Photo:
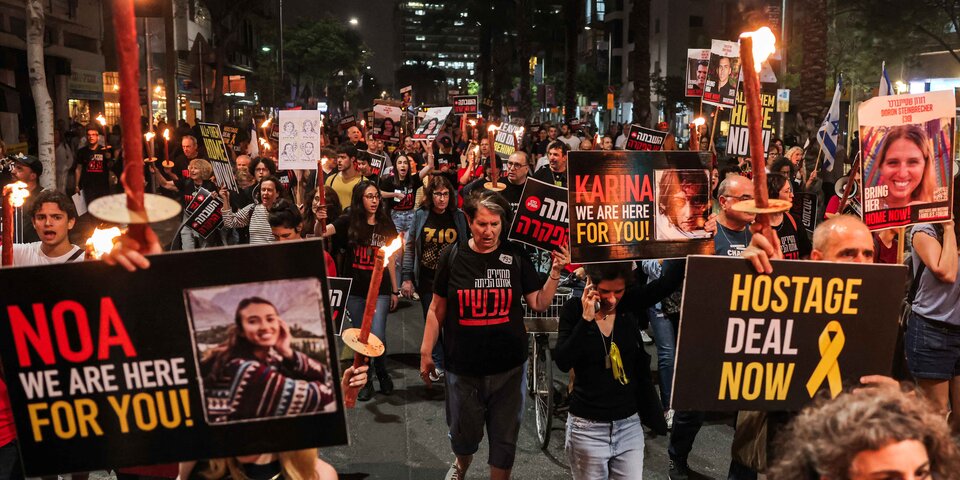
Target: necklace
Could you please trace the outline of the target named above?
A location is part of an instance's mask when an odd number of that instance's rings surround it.
[[[598,322],[597,327],[600,334],[600,338],[602,346],[604,353],[604,361],[606,369],[611,369],[612,363],[609,351],[607,344],[605,340],[606,335],[604,335]],[[607,317],[607,314],[603,314],[603,316],[600,321],[605,321]],[[610,334],[612,338],[612,328]]]
[[[718,229],[728,245],[734,245],[733,241],[729,237],[726,232],[727,228],[718,222],[717,225]],[[743,229],[745,230],[735,233],[742,234],[743,238],[740,243],[735,245],[741,245],[746,246],[747,242],[746,237],[746,233],[747,229]],[[737,240],[741,240],[736,238],[735,238]]]

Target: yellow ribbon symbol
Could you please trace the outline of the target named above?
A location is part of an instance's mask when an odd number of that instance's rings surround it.
[[[826,379],[830,390],[831,398],[835,398],[842,391],[842,381],[839,368],[838,357],[844,346],[845,338],[841,325],[838,321],[830,321],[819,336],[818,343],[821,359],[811,376],[806,385],[809,394],[812,398]],[[833,338],[829,337],[832,332],[834,334]]]

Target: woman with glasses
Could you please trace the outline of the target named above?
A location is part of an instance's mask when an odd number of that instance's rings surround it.
[[[770,220],[771,226],[777,233],[784,259],[804,259],[808,258],[812,249],[812,245],[806,233],[799,228],[797,220],[788,212],[770,214]],[[776,173],[770,173],[767,177],[768,191],[771,199],[783,199],[792,203],[794,195],[793,184],[786,176]]]
[[[401,294],[407,298],[412,298],[415,293],[419,296],[425,319],[433,297],[433,289],[434,279],[441,252],[446,246],[466,241],[469,237],[469,231],[464,213],[456,207],[455,192],[452,185],[445,176],[432,176],[425,187],[421,206],[415,212],[411,227],[405,236],[403,261]],[[435,365],[434,371],[429,373],[433,381],[438,381],[443,375],[443,346],[439,341],[434,347],[432,355]]]
[[[360,328],[365,307],[365,299],[372,277],[377,249],[390,243],[398,234],[394,224],[383,205],[379,188],[374,184],[364,180],[358,183],[353,189],[350,209],[332,223],[327,225],[324,237],[332,237],[333,251],[343,249],[345,253],[342,275],[354,279],[347,302],[347,310],[354,327]],[[381,283],[372,326],[372,333],[386,344],[385,330],[387,314],[397,303],[396,269],[393,262],[388,262],[389,275],[385,275]],[[379,383],[381,393],[388,395],[393,392],[393,383],[385,367],[385,355],[373,359],[373,364]],[[358,395],[358,399],[365,401],[372,398],[373,388],[369,381]],[[322,210],[318,212],[318,219],[325,214]]]

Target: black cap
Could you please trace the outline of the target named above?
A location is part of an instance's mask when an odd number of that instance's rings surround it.
[[[35,172],[38,177],[42,175],[43,171],[43,166],[41,162],[37,157],[30,155],[23,156],[17,156],[12,158],[17,162],[24,165],[28,167]]]

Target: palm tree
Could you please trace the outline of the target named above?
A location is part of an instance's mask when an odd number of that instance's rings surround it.
[[[797,94],[797,114],[799,118],[799,123],[802,133],[805,125],[817,127],[825,112],[827,91],[825,81],[827,74],[827,34],[828,26],[826,20],[827,0],[801,0],[798,10],[804,12],[800,27],[802,38],[802,61],[800,73],[800,82]],[[812,132],[803,132],[808,135]]]

